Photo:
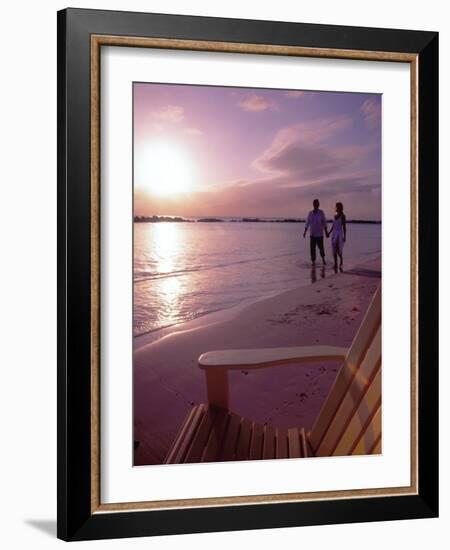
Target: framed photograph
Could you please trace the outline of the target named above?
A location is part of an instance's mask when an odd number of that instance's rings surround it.
[[[438,515],[438,34],[431,32],[74,9],[58,12],[58,537],[76,540],[434,517]]]

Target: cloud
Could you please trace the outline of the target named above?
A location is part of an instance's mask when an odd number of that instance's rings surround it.
[[[177,131],[183,132],[185,134],[193,136],[200,136],[204,134],[199,128],[186,126],[181,122],[185,121],[185,112],[183,107],[178,105],[168,105],[168,106],[159,111],[151,113],[149,123],[146,129],[150,129],[155,132],[173,131],[171,127],[176,126]]]
[[[238,104],[243,110],[252,112],[256,112],[263,111],[269,109],[277,109],[276,103],[256,94],[253,94],[241,100]]]
[[[310,147],[297,143],[292,143],[277,154],[259,161],[259,166],[265,167],[267,171],[273,172],[290,176],[297,181],[302,182],[310,182],[319,180],[332,174],[338,174],[344,171],[348,171],[351,166],[358,165],[362,158],[367,155],[368,147],[343,147],[339,148],[325,147]]]
[[[189,127],[184,130],[186,134],[194,136],[199,136],[203,135],[203,133],[200,129],[193,127]]]
[[[171,213],[175,215],[242,216],[304,216],[311,208],[311,199],[318,197],[327,215],[332,214],[336,200],[344,203],[347,215],[354,218],[381,219],[381,165],[373,154],[377,148],[377,143],[367,144],[347,143],[354,119],[344,116],[315,119],[282,128],[277,132],[268,148],[261,153],[252,165],[259,171],[255,177],[239,178],[238,173],[234,180],[212,186],[206,191],[189,195],[176,203],[154,203],[151,209],[147,202],[141,213]],[[342,144],[343,138],[347,141]]]
[[[253,166],[263,172],[270,172],[281,175],[289,175],[302,181],[315,180],[329,173],[337,172],[363,152],[357,146],[350,148],[330,146],[325,142],[352,124],[352,118],[341,116],[332,118],[318,119],[304,123],[299,123],[279,130],[268,149],[264,151],[262,155],[254,161]]]
[[[298,98],[302,97],[305,93],[304,91],[291,90],[286,92],[286,96],[290,98]]]
[[[361,106],[360,110],[364,119],[366,123],[369,128],[373,129],[377,128],[380,124],[381,120],[381,101],[377,99],[370,98],[365,100]]]
[[[338,133],[350,127],[353,122],[351,118],[346,116],[337,116],[328,118],[316,119],[306,122],[299,123],[283,128],[277,132],[271,146],[267,152],[279,150],[293,142],[301,143],[305,145],[313,145],[317,143],[324,142]]]
[[[181,122],[184,118],[184,111],[183,107],[175,105],[170,105],[160,111],[153,113],[152,118],[160,122],[177,123]]]
[[[346,201],[363,217],[380,217],[380,199],[379,194],[381,181],[380,166],[368,167],[367,161],[376,148],[375,144],[361,144],[343,145],[339,144],[340,133],[351,127],[353,119],[343,116],[312,120],[283,128],[276,134],[270,146],[252,163],[261,173],[261,177],[228,189],[227,194],[237,199],[236,203],[253,204],[257,196],[260,209],[272,208],[280,213],[288,213],[290,204],[310,205],[311,196],[320,196],[332,206],[337,199]]]
[[[154,198],[142,197],[135,194],[135,211],[137,215],[163,214],[169,212],[174,215],[189,216],[203,215],[208,216],[237,216],[304,217],[310,209],[313,198],[318,197],[326,214],[331,216],[335,204],[338,200],[343,202],[347,216],[352,218],[381,219],[380,183],[377,171],[361,171],[350,176],[330,178],[314,184],[287,186],[262,185],[260,181],[247,181],[247,185],[232,185],[212,191],[189,194],[183,200],[172,198]]]

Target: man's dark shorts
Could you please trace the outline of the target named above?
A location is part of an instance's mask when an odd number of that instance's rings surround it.
[[[316,245],[319,249],[320,257],[324,258],[325,255],[324,250],[323,237],[312,237],[311,235],[310,240],[310,247],[311,261],[315,263],[316,257]]]

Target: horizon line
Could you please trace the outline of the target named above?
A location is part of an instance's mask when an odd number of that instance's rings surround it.
[[[183,215],[163,214],[155,215],[157,214],[146,215],[148,214],[143,215],[133,214],[133,219],[138,218],[168,218],[191,219],[220,219],[227,221],[226,219],[243,220],[287,220],[306,221],[306,217],[290,216],[268,216],[246,215],[195,215],[189,216]],[[350,218],[345,221],[350,224],[353,221],[376,223],[382,223],[381,219]],[[334,218],[327,218],[327,221],[332,221]]]

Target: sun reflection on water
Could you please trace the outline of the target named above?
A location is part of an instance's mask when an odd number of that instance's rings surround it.
[[[160,273],[170,273],[174,270],[177,257],[181,250],[182,232],[179,226],[176,222],[171,223],[161,223],[153,225],[150,235],[152,241],[151,246],[155,258],[157,262],[157,271]]]
[[[182,298],[186,291],[185,284],[183,284],[180,277],[176,275],[176,271],[181,268],[178,264],[182,251],[184,240],[184,232],[182,227],[177,223],[167,223],[153,224],[152,230],[149,234],[151,241],[150,245],[156,262],[156,271],[162,275],[162,277],[154,281],[155,287],[155,291],[159,297],[159,309],[158,314],[160,318],[165,324],[179,321]],[[163,276],[168,273],[169,276]]]

